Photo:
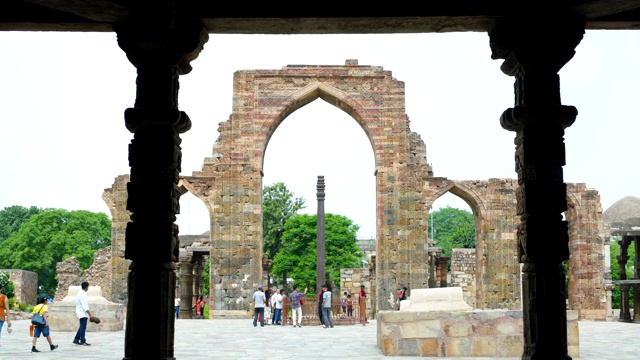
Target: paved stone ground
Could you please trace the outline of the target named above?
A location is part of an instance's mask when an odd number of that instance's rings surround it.
[[[175,358],[187,360],[212,359],[276,359],[281,360],[298,359],[343,359],[406,360],[411,357],[388,357],[383,355],[376,345],[376,322],[372,321],[367,325],[340,326],[324,329],[319,326],[304,326],[300,328],[267,325],[263,328],[253,328],[251,320],[191,320],[181,319],[176,321]],[[0,360],[27,359],[47,360],[52,359],[76,360],[93,359],[122,359],[124,355],[124,331],[110,332],[87,332],[87,340],[93,345],[84,347],[71,344],[76,332],[52,332],[51,336],[58,349],[50,351],[45,338],[39,338],[38,345],[39,353],[31,353],[31,339],[28,335],[29,320],[15,320],[13,324],[13,333],[7,334],[6,323],[0,341]],[[613,322],[579,322],[581,360],[640,360],[640,324]],[[457,360],[488,360],[494,358],[449,358]],[[434,360],[443,358],[418,357],[422,360]],[[502,358],[502,360],[519,360],[519,358]]]

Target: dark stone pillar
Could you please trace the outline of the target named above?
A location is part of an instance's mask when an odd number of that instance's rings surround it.
[[[518,174],[517,212],[521,219],[518,228],[518,257],[524,265],[522,270],[524,339],[523,360],[548,360],[571,359],[568,354],[567,335],[565,278],[562,262],[569,259],[567,222],[562,220],[562,213],[567,210],[566,185],[563,181],[562,168],[565,164],[564,130],[575,121],[578,112],[574,107],[561,105],[558,70],[573,57],[575,48],[584,36],[585,19],[555,11],[543,14],[528,13],[517,17],[497,18],[495,27],[489,33],[493,59],[506,59],[500,68],[505,74],[515,77],[515,107],[505,110],[500,119],[503,128],[516,132],[516,170]]]
[[[197,57],[208,37],[204,27],[196,21],[188,22],[178,18],[170,1],[146,7],[147,2],[140,2],[140,8],[133,9],[130,21],[114,25],[120,47],[137,70],[137,88],[135,106],[124,111],[126,128],[134,134],[129,149],[130,181],[127,185],[128,195],[127,208],[131,213],[131,222],[127,225],[125,257],[132,261],[128,278],[128,296],[125,337],[124,359],[174,359],[174,337],[175,315],[172,302],[175,292],[175,264],[179,256],[178,228],[175,222],[179,207],[180,192],[178,185],[181,162],[180,134],[190,129],[191,121],[186,114],[178,109],[178,77],[191,71],[190,62]],[[143,339],[153,339],[153,346]]]
[[[617,241],[620,246],[620,254],[616,258],[619,265],[619,280],[627,280],[626,271],[626,264],[629,259],[628,252],[628,248],[632,240],[632,236],[623,235],[621,240]],[[630,298],[629,294],[630,288],[630,284],[620,284],[620,309],[619,322],[631,322],[630,309]]]
[[[319,292],[322,284],[326,283],[325,256],[325,212],[324,208],[325,192],[324,176],[318,176],[317,181],[317,273],[316,278],[317,276],[316,292]]]

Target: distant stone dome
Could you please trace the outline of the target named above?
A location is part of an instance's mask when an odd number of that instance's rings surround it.
[[[603,219],[605,226],[613,228],[620,228],[631,225],[632,226],[637,225],[640,221],[640,198],[633,196],[627,196],[618,201],[603,212]]]

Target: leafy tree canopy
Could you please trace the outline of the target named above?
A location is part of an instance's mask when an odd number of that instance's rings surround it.
[[[428,226],[429,237],[436,241],[435,246],[441,248],[443,256],[451,256],[451,248],[475,248],[475,219],[471,212],[447,206],[435,212],[430,216]]]
[[[317,245],[317,215],[302,214],[292,217],[286,222],[282,239],[282,249],[273,259],[272,274],[285,274],[289,278],[293,278],[296,284],[301,288],[316,289]],[[325,217],[325,267],[327,274],[327,283],[339,284],[340,278],[340,268],[358,268],[364,255],[356,245],[358,226],[345,216],[327,213]]]
[[[34,206],[27,208],[17,205],[6,207],[0,211],[0,243],[18,231],[22,225],[24,223],[31,217],[42,212],[43,210]]]
[[[96,251],[110,245],[111,237],[111,220],[103,213],[94,213],[82,210],[70,211],[59,209],[45,209],[40,213],[32,216],[21,226],[19,230],[3,242],[0,246],[0,268],[26,270],[36,272],[38,276],[39,282],[47,293],[53,293],[57,287],[56,276],[56,264],[72,256],[76,257],[82,269],[86,269],[93,263],[93,256]]]
[[[305,202],[304,198],[294,198],[294,194],[290,192],[283,182],[279,182],[263,188],[263,248],[264,256],[273,259],[280,250],[282,246],[282,237],[285,225],[288,219],[297,214],[297,211],[305,208]]]

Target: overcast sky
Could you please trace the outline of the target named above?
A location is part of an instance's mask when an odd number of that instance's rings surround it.
[[[201,170],[204,158],[211,156],[219,122],[227,120],[232,111],[233,73],[238,70],[277,69],[287,65],[344,65],[346,59],[357,59],[360,65],[381,66],[406,86],[406,109],[412,131],[420,134],[427,147],[427,160],[433,167],[435,176],[459,180],[485,180],[491,178],[517,178],[514,168],[514,133],[502,129],[498,120],[504,110],[514,105],[513,79],[500,72],[501,60],[492,60],[487,33],[453,33],[445,34],[349,35],[211,35],[202,53],[192,64],[193,72],[180,78],[180,108],[190,116],[194,126],[182,136],[182,176]],[[0,88],[0,163],[1,173],[0,209],[14,205],[60,208],[110,213],[102,198],[103,189],[111,187],[116,176],[130,173],[127,157],[132,134],[124,127],[124,109],[134,106],[136,71],[119,48],[114,33],[41,33],[0,32],[0,65],[4,72]],[[600,193],[603,210],[627,195],[640,196],[638,182],[640,169],[635,163],[640,122],[638,117],[640,31],[587,31],[573,58],[560,72],[563,104],[576,106],[579,114],[575,123],[565,131],[567,164],[564,168],[565,182],[585,183]],[[363,131],[349,115],[319,99],[291,114],[276,131],[266,150],[264,186],[283,181],[296,196],[306,199],[305,213],[316,213],[316,176],[325,175],[326,191],[325,212],[347,216],[360,226],[359,238],[375,238],[375,187],[373,151]],[[209,229],[205,207],[196,197],[183,195],[178,223],[182,234],[201,234]],[[449,194],[437,201],[434,208],[449,206],[470,210],[461,199]]]

